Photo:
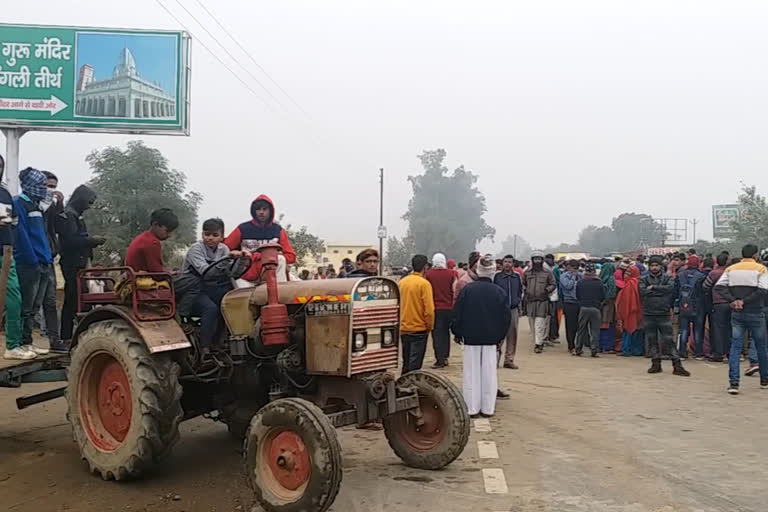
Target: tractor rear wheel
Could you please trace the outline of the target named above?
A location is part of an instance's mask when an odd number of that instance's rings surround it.
[[[67,388],[67,417],[72,427],[74,438],[80,449],[81,457],[87,461],[91,470],[106,480],[122,480],[139,476],[168,454],[179,438],[178,427],[183,414],[180,401],[182,390],[179,380],[180,367],[167,355],[152,355],[138,336],[123,320],[107,320],[93,324],[81,334],[72,355]]]
[[[396,384],[399,387],[411,387],[417,390],[420,402],[421,418],[409,411],[402,411],[384,418],[384,428],[386,437],[395,454],[409,466],[421,469],[436,470],[448,465],[462,453],[468,441],[470,430],[470,422],[466,405],[458,388],[448,378],[429,372],[420,370],[407,373],[399,378]]]
[[[245,465],[248,480],[260,505],[268,512],[297,512],[312,511],[323,512],[329,509],[338,494],[342,478],[341,449],[334,428],[321,409],[308,401],[296,398],[284,398],[270,403],[258,411],[252,420],[244,443]]]

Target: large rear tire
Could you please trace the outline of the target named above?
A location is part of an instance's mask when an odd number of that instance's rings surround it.
[[[334,428],[321,409],[308,401],[296,398],[285,398],[270,403],[258,411],[252,420],[244,443],[245,465],[248,480],[261,506],[268,512],[325,512],[332,505],[339,491],[342,478],[341,449]]]
[[[108,320],[95,323],[82,333],[72,355],[67,386],[67,417],[72,427],[74,439],[79,447],[82,458],[88,462],[90,470],[105,479],[123,480],[140,476],[168,454],[179,438],[178,427],[183,415],[181,404],[182,387],[179,382],[180,367],[166,354],[151,355],[144,343],[123,320]]]
[[[420,370],[408,373],[400,377],[396,383],[398,387],[414,387],[418,392],[422,416],[421,421],[409,411],[402,411],[384,418],[385,436],[396,455],[408,465],[415,468],[434,470],[442,468],[454,461],[463,451],[468,441],[470,432],[470,420],[465,402],[458,388],[448,378],[429,372]]]

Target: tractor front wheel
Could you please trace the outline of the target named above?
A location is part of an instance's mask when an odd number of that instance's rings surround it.
[[[418,393],[420,405],[420,414],[415,411],[402,411],[384,418],[385,435],[395,454],[409,466],[421,469],[436,470],[448,465],[462,453],[468,441],[470,430],[470,421],[465,403],[458,388],[447,378],[430,372],[420,370],[407,373],[400,377],[396,383],[398,387],[409,387],[415,389]]]
[[[106,480],[121,480],[138,477],[168,453],[179,437],[178,427],[183,414],[180,402],[182,389],[178,379],[181,368],[167,356],[150,354],[144,343],[126,323],[120,320],[109,320],[95,323],[82,333],[72,355],[69,371],[67,393],[67,416],[82,457],[88,462],[91,471],[97,473]]]
[[[333,503],[340,488],[342,477],[341,449],[334,428],[323,412],[316,406],[308,401],[296,398],[285,398],[269,403],[255,414],[246,435],[244,449],[247,478],[261,506],[268,512],[299,512],[310,511],[325,512]]]

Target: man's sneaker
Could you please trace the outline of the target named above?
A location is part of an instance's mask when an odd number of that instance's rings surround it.
[[[51,344],[50,349],[51,353],[58,353],[60,354],[69,352],[70,347],[69,343],[65,342],[59,342],[61,343]]]
[[[4,359],[13,360],[26,360],[35,359],[37,356],[37,354],[31,351],[29,351],[21,347],[19,347],[12,349],[6,349],[4,355]]]
[[[499,389],[497,389],[497,399],[502,400],[506,400],[510,399],[510,394],[503,391]]]
[[[677,365],[674,369],[673,371],[673,375],[689,377],[691,375],[689,371],[687,371],[682,365]]]
[[[598,358],[600,357],[598,353],[596,351],[592,351],[594,352],[591,352],[591,357],[594,358]]]
[[[652,364],[650,368],[647,371],[647,373],[652,374],[658,373],[662,372],[661,360],[652,360]]]
[[[21,347],[36,354],[37,355],[46,355],[50,353],[50,349],[46,348],[39,347],[33,344],[26,344]]]
[[[534,352],[538,354],[543,352],[543,346],[541,345],[536,345],[534,351]]]
[[[728,388],[727,392],[732,395],[736,395],[739,394],[739,384],[737,383],[731,383]]]
[[[704,361],[706,358],[703,356],[696,356],[695,359],[697,361]]]
[[[514,363],[504,363],[503,367],[507,369],[511,369],[516,370],[520,368]]]
[[[761,389],[768,389],[768,381],[761,381],[760,386]]]
[[[759,365],[750,365],[748,369],[745,371],[745,375],[748,376],[752,376],[758,373],[759,371]]]

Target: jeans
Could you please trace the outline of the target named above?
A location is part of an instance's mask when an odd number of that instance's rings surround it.
[[[41,286],[42,302],[42,313],[41,332],[44,326],[45,335],[49,338],[50,344],[53,346],[60,344],[59,327],[56,299],[56,276],[54,266],[50,265],[47,281]]]
[[[761,312],[733,311],[731,316],[732,336],[729,358],[729,381],[733,384],[738,384],[740,380],[740,369],[739,358],[741,350],[741,341],[743,338],[745,330],[749,329],[753,337],[759,363],[759,370],[761,382],[768,382],[768,352],[766,352],[766,328],[765,315]]]
[[[648,346],[649,354],[652,360],[657,361],[661,359],[661,355],[667,352],[675,364],[679,364],[680,358],[678,351],[673,338],[673,332],[672,321],[668,315],[658,315],[652,316],[648,315],[643,317],[644,330]]]
[[[436,310],[434,326],[432,333],[433,346],[435,358],[437,364],[443,364],[448,361],[450,353],[450,326],[453,316],[452,310]]]
[[[720,359],[724,356],[729,354],[731,339],[731,306],[727,304],[715,304],[711,316],[711,327],[710,331],[711,347],[711,356],[716,359]]]
[[[21,346],[21,323],[22,301],[20,288],[14,260],[11,258],[5,298],[5,336],[6,350],[11,350]],[[0,265],[2,262],[2,252],[0,249]]]
[[[62,265],[61,269],[65,280],[65,295],[61,313],[61,325],[60,336],[62,340],[69,341],[72,337],[75,317],[76,317],[78,301],[77,288],[77,276],[81,268],[74,266],[66,266]]]
[[[704,327],[701,323],[705,317],[695,313],[686,313],[680,312],[679,319],[680,326],[679,331],[680,333],[678,350],[681,357],[687,357],[687,345],[690,329],[690,324],[693,323],[694,354],[696,357],[703,356],[703,337]]]
[[[584,346],[588,341],[593,354],[598,353],[598,345],[600,334],[601,316],[602,318],[601,310],[593,307],[581,307],[579,317],[578,333],[575,344],[575,351],[580,354]]]
[[[564,302],[564,311],[566,330],[566,337],[569,351],[575,349],[575,342],[579,324],[579,314],[580,306],[576,303]]]
[[[32,344],[32,334],[34,327],[34,319],[35,315],[41,308],[52,268],[51,264],[45,265],[36,265],[18,264],[17,269],[22,301],[22,308],[21,323],[22,327],[21,340],[22,344]]]
[[[428,332],[409,333],[402,333],[401,336],[403,367],[402,374],[417,370],[422,368],[426,347]]]

